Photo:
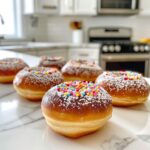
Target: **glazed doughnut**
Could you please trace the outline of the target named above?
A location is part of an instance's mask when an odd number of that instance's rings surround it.
[[[98,85],[91,82],[85,81],[69,81],[58,85],[52,88],[44,95],[41,106],[43,114],[49,127],[51,127],[54,131],[66,136],[70,137],[75,138],[91,133],[97,130],[102,127],[111,116],[112,114],[112,107],[111,98],[109,94],[102,88]]]
[[[33,68],[25,68],[18,73],[15,78],[13,83],[14,85],[14,87],[18,93],[20,95],[28,99],[33,100],[38,100],[42,99],[42,98],[46,91],[47,91],[52,87],[63,82],[63,78],[60,72],[55,68],[36,67],[35,67],[31,67]]]
[[[40,61],[39,64],[40,67],[53,67],[59,69],[57,70],[61,70],[61,69],[65,64],[65,60],[61,57],[54,57],[46,56],[42,56]]]
[[[3,83],[8,83],[12,82],[16,74],[25,67],[29,66],[21,59],[17,58],[4,58],[6,59],[1,59],[0,62],[0,82]]]
[[[129,106],[142,103],[146,101],[148,99],[149,93],[149,86],[148,84],[142,75],[138,73],[129,71],[120,71],[108,72],[109,71],[105,72],[97,78],[96,83],[98,83],[111,95],[112,99],[112,104],[116,106]]]
[[[85,81],[95,81],[98,76],[102,73],[102,69],[92,61],[82,60],[71,60],[61,69],[63,70],[61,70],[65,81],[74,81],[78,80]]]

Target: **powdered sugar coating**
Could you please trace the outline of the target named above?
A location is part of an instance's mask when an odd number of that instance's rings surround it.
[[[63,78],[61,74],[58,70],[54,68],[38,67],[34,67],[30,68],[26,68],[22,70],[17,74],[15,78],[14,83],[16,86],[25,87],[30,88],[28,89],[43,90],[47,90],[53,86],[54,86],[63,82]]]
[[[94,62],[93,61],[81,60],[71,60],[61,69],[63,70],[61,70],[63,74],[78,76],[90,78],[91,77],[96,77],[102,73],[102,69]]]
[[[111,98],[109,94],[102,88],[97,84],[91,83],[93,82],[81,81],[69,81],[71,82],[66,82],[56,86],[50,89],[45,95],[43,99],[42,103],[48,107],[52,108],[53,109],[61,110],[63,112],[70,112],[83,113],[87,111],[88,110],[95,112],[100,112],[100,111],[108,109],[109,106],[111,106]]]
[[[25,67],[29,66],[21,59],[19,58],[4,58],[6,59],[1,59],[0,62],[0,73],[1,75],[14,74],[16,73]]]
[[[97,78],[96,83],[102,84],[100,85],[104,87],[111,95],[121,94],[123,96],[133,95],[134,96],[138,95],[143,96],[147,95],[149,92],[149,86],[148,84],[141,74],[135,72],[129,71],[116,71],[112,72],[106,71]]]

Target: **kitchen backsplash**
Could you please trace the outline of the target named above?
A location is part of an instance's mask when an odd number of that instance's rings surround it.
[[[72,32],[69,26],[70,22],[70,21],[77,20],[81,21],[83,22],[84,36],[84,42],[87,42],[88,40],[88,28],[98,26],[118,26],[129,27],[133,28],[133,40],[137,40],[144,37],[150,37],[150,27],[149,29],[150,21],[150,16],[141,16],[121,17],[106,17],[101,16],[97,17],[67,17],[51,16],[53,17],[39,19],[39,23],[37,27],[31,27],[31,19],[29,19],[28,17],[27,22],[30,22],[26,28],[25,32],[27,37],[33,38],[35,37],[37,41],[42,41],[61,42],[71,42],[72,40]]]

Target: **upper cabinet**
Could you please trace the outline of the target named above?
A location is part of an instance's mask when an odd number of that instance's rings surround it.
[[[97,0],[85,0],[87,1],[81,0],[60,0],[60,13],[63,15],[96,15],[97,13]]]
[[[143,15],[150,15],[150,0],[141,0],[140,3],[140,7],[141,11],[140,14]]]
[[[74,12],[74,0],[60,0],[60,13],[63,15],[69,15],[67,14],[72,15]]]
[[[97,0],[85,0],[87,1],[81,0],[75,0],[75,14],[88,15],[96,15],[97,13]]]
[[[27,14],[58,14],[59,10],[59,0],[24,0],[24,13]]]

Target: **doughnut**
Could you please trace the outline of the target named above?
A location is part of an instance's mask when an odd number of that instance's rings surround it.
[[[148,98],[149,94],[149,86],[148,84],[142,75],[138,73],[130,71],[113,71],[115,72],[106,71],[97,78],[96,83],[100,84],[111,96],[112,98],[112,104],[116,106],[130,106],[138,104],[145,102]]]
[[[47,91],[52,87],[63,82],[63,78],[60,72],[55,68],[36,67],[30,67],[32,68],[26,67],[17,74],[15,78],[13,83],[14,87],[18,94],[26,98],[34,101],[35,100],[41,100],[46,91]]]
[[[82,60],[71,60],[65,65],[64,66],[61,71],[63,75],[65,81],[74,81],[78,80],[83,81],[91,81],[95,82],[96,78],[102,73],[102,69],[92,61]]]
[[[73,138],[77,138],[84,135],[91,133],[101,128],[107,121],[111,116],[112,114],[112,104],[110,95],[98,84],[92,83],[94,82],[82,81],[69,81],[60,84],[51,88],[44,96],[42,100],[41,106],[43,115],[49,127],[56,132],[65,136]]]
[[[61,68],[65,65],[65,61],[64,58],[60,57],[54,57],[46,56],[42,56],[41,58],[38,66],[43,67],[53,67],[59,69],[57,70],[61,70]]]
[[[4,58],[6,59],[1,59],[0,62],[0,83],[8,83],[13,82],[13,80],[16,74],[25,67],[29,66],[21,59],[17,58]]]

